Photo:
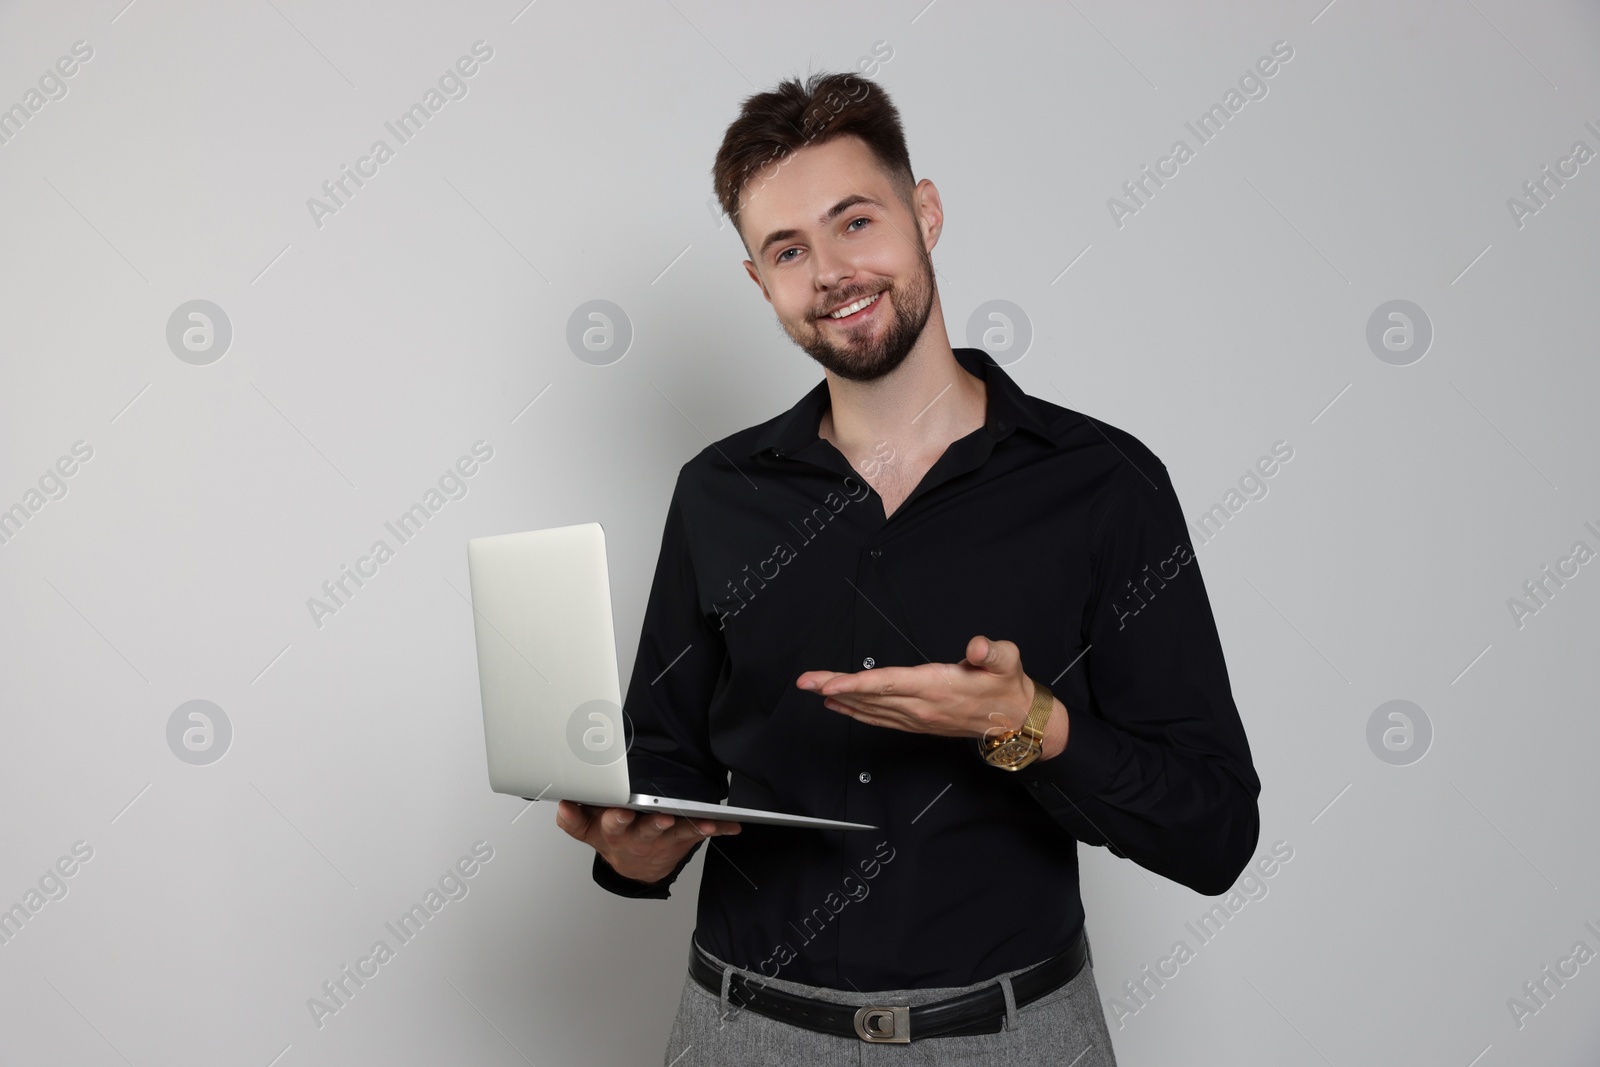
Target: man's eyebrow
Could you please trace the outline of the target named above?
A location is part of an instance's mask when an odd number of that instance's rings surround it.
[[[863,203],[872,205],[881,209],[883,205],[873,198],[860,194],[853,194],[842,199],[834,205],[818,219],[818,224],[824,226],[852,207]],[[768,248],[774,243],[791,239],[799,235],[799,230],[785,229],[771,232],[761,243],[759,253],[764,256]]]

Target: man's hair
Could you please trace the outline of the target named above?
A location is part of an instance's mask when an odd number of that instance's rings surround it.
[[[721,206],[739,229],[739,198],[748,183],[756,190],[777,173],[775,169],[801,148],[822,144],[842,136],[855,135],[866,144],[902,200],[914,215],[913,192],[915,184],[898,112],[886,92],[872,80],[850,73],[817,72],[801,83],[797,78],[782,82],[770,91],[751,95],[743,102],[739,115],[727,128],[712,170],[715,192]]]

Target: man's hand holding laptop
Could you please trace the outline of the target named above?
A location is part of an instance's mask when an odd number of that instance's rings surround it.
[[[595,806],[563,800],[558,803],[557,824],[571,836],[593,847],[616,872],[627,878],[646,883],[656,882],[668,875],[694,844],[704,838],[741,832],[739,822],[673,816],[655,812],[637,812],[628,808]]]

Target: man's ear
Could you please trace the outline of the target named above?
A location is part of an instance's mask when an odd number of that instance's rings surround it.
[[[914,188],[914,202],[917,208],[918,221],[925,236],[924,240],[929,251],[936,245],[942,232],[943,215],[941,198],[935,184],[930,179],[921,179]]]
[[[744,260],[743,264],[749,276],[758,286],[761,290],[762,294],[769,304],[771,303],[771,297],[752,260]]]

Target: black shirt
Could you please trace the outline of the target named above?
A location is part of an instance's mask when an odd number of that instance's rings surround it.
[[[713,443],[678,472],[624,708],[632,736],[627,758],[634,791],[874,824],[875,831],[828,831],[744,824],[741,834],[713,839],[703,869],[695,937],[709,952],[741,968],[813,985],[864,991],[974,984],[1062,951],[1085,922],[1078,884],[1077,841],[1098,845],[1208,896],[1227,891],[1256,848],[1259,786],[1189,533],[1164,464],[1131,434],[1025,393],[979,349],[955,349],[961,367],[987,382],[987,424],[952,443],[887,520],[881,498],[817,428],[830,399],[825,379],[784,414]],[[1025,672],[1047,684],[1070,712],[1069,742],[1060,754],[1013,773],[984,763],[975,739],[924,735],[861,723],[794,685],[801,672],[960,662],[973,634],[1016,642]],[[666,878],[652,885],[621,877],[596,853],[594,880],[618,895],[663,898],[693,852]]]

